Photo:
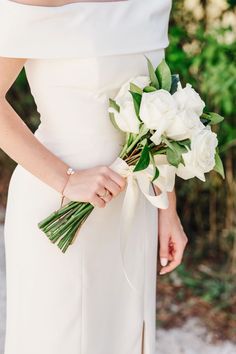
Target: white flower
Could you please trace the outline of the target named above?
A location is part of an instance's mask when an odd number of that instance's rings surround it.
[[[127,99],[123,101],[125,102],[119,102],[120,110],[120,112],[118,112],[114,109],[110,107],[108,112],[114,113],[114,118],[117,125],[122,131],[136,134],[139,133],[139,127],[140,123],[137,117],[134,107],[132,99]]]
[[[176,115],[177,109],[175,101],[172,95],[167,91],[163,89],[148,93],[144,92],[142,98],[140,109],[140,117],[147,127],[147,128],[156,130],[151,139],[157,146],[161,141],[161,136],[169,126],[172,122]]]
[[[171,125],[167,128],[165,133],[167,137],[172,139],[175,140],[191,139],[194,134],[200,130],[204,129],[205,127],[203,123],[201,121],[199,117],[194,111],[188,110],[182,110],[184,111],[179,111],[176,116]]]
[[[113,107],[109,107],[108,111],[114,114],[114,116],[116,123],[121,130],[125,132],[135,133],[135,134],[139,133],[140,120],[139,121],[135,111],[133,100],[131,93],[129,92],[130,88],[130,83],[133,83],[142,89],[150,83],[150,78],[146,76],[138,76],[140,77],[135,77],[125,82],[118,93],[114,99],[120,108],[120,112],[117,112]]]
[[[196,113],[199,117],[202,115],[205,104],[198,93],[194,90],[190,84],[187,84],[185,88],[182,88],[181,85],[178,85],[178,89],[177,90],[174,94],[173,96],[177,104],[179,112],[180,111],[191,111]]]
[[[194,134],[201,130],[205,128],[203,124],[200,119],[201,114],[202,115],[205,104],[201,99],[198,93],[194,90],[190,84],[189,84],[183,89],[180,83],[178,85],[178,89],[173,96],[177,106],[178,110],[175,118],[172,123],[167,129],[165,133],[167,137],[176,140],[191,139]]]
[[[211,171],[215,165],[215,158],[216,148],[218,144],[217,135],[208,127],[207,127],[197,132],[192,138],[191,143],[191,150],[184,154],[183,153],[183,158],[185,163],[185,167],[182,163],[178,166],[177,173],[178,176],[184,179],[189,179],[197,176],[200,180],[205,181],[204,173]]]
[[[118,93],[114,99],[117,101],[122,100],[126,97],[131,97],[131,95],[129,91],[130,89],[130,83],[134,83],[134,84],[142,89],[150,84],[150,78],[147,76],[138,76],[130,79],[123,84]]]

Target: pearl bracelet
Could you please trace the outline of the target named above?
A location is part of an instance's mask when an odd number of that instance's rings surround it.
[[[66,173],[68,176],[67,180],[62,190],[61,195],[62,199],[61,200],[61,208],[65,197],[64,192],[65,189],[69,181],[70,176],[74,174],[75,172],[75,171],[72,167],[68,167],[67,171],[66,172]]]
[[[68,174],[66,175],[71,175],[75,173],[75,170],[71,167],[69,167],[66,172]]]

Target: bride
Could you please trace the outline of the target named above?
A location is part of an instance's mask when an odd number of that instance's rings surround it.
[[[114,96],[124,82],[137,75],[147,75],[145,54],[157,66],[164,57],[164,51],[168,44],[168,27],[171,0],[98,0],[94,1],[48,0],[0,0],[0,146],[17,164],[9,184],[4,233],[6,256],[7,294],[7,313],[5,354],[155,354],[155,317],[157,254],[161,265],[160,274],[167,274],[172,271],[181,263],[187,240],[176,210],[176,197],[174,191],[168,194],[170,203],[167,210],[157,210],[140,194],[135,214],[135,222],[130,233],[125,256],[126,270],[122,266],[118,234],[119,217],[127,184],[125,179],[108,167],[119,154],[123,139],[122,133],[114,129],[108,117],[108,98]],[[96,207],[79,232],[79,236],[64,254],[44,236],[37,226],[38,222],[60,207],[62,192],[68,200],[90,202]],[[35,133],[31,132],[7,101],[6,94],[24,66],[41,121]]]

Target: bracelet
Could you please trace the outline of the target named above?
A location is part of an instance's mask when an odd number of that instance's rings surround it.
[[[66,172],[66,173],[68,176],[67,180],[61,192],[61,198],[62,196],[61,203],[61,208],[65,197],[64,192],[67,185],[69,181],[70,176],[74,174],[75,172],[75,171],[72,167],[68,167],[68,168]]]

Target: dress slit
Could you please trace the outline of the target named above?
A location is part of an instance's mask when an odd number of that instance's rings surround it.
[[[142,334],[142,339],[141,350],[141,354],[145,354],[144,351],[144,345],[145,331],[145,321],[143,321]]]

